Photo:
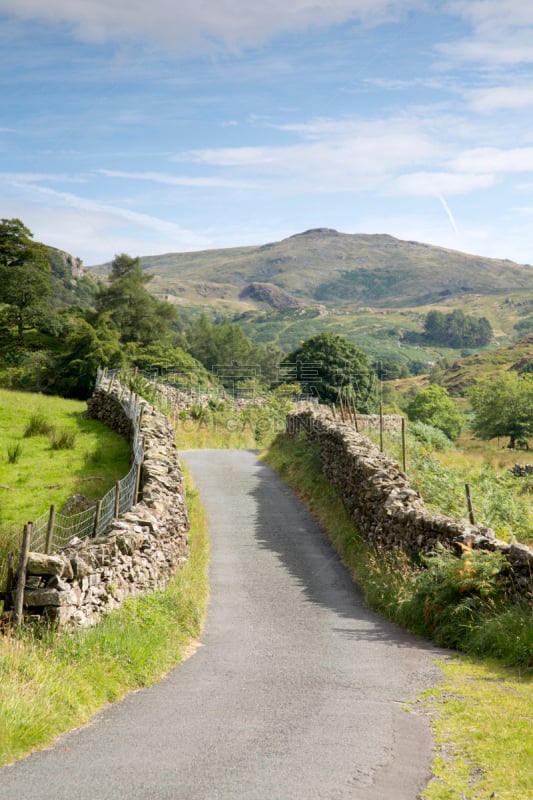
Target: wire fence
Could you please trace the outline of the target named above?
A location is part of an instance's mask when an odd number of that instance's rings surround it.
[[[31,548],[33,552],[53,553],[67,546],[71,541],[100,536],[108,530],[114,519],[128,511],[136,503],[139,486],[140,469],[144,456],[144,446],[140,428],[141,405],[138,395],[124,385],[119,400],[125,414],[132,423],[131,452],[131,466],[127,475],[117,482],[95,505],[71,514],[58,513],[52,505],[49,511],[32,521]],[[118,371],[110,371],[98,369],[95,388],[102,388],[110,393],[118,376]],[[7,569],[6,563],[0,563],[0,582],[3,582]],[[17,527],[22,531],[22,526]]]

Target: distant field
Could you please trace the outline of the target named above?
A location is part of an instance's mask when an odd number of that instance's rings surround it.
[[[24,523],[46,513],[53,503],[59,511],[72,494],[82,494],[91,499],[97,499],[107,492],[129,470],[129,444],[98,421],[85,419],[83,415],[86,409],[85,403],[56,397],[0,390],[0,562],[9,539],[16,533],[17,539]],[[42,419],[54,428],[51,433],[32,436],[23,435],[32,419]],[[53,449],[50,435],[56,441],[73,439],[73,449]]]

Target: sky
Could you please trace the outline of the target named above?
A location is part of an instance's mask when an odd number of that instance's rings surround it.
[[[116,254],[147,255],[269,243],[311,228],[327,227],[348,233],[380,233],[493,257],[533,264],[533,3],[515,0],[189,0],[0,0],[0,218],[20,218],[39,240],[74,254],[88,266],[111,260]]]

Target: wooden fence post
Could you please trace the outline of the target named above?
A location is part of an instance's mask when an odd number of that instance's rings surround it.
[[[357,409],[355,403],[355,401],[352,401],[353,415],[355,430],[359,433],[359,429],[357,417]]]
[[[403,472],[406,473],[406,422],[405,417],[402,416],[401,428],[402,444],[402,458]]]
[[[114,519],[117,519],[119,515],[120,501],[120,481],[117,481],[115,485],[115,492],[114,515]]]
[[[93,537],[96,537],[98,534],[99,523],[100,525],[101,514],[102,500],[98,500],[96,506],[94,522],[93,531]]]
[[[137,465],[135,485],[135,489],[133,499],[133,505],[137,505],[140,488],[141,474],[142,463],[140,461]]]
[[[466,483],[465,486],[467,505],[469,516],[469,520],[471,524],[475,525],[476,523],[474,511],[471,496],[470,487],[468,483]]]
[[[13,621],[15,625],[21,625],[23,617],[23,608],[24,592],[26,579],[27,565],[33,528],[33,522],[28,522],[24,527],[22,539],[21,548],[17,573],[17,582],[14,605],[13,616]]]
[[[383,432],[384,427],[383,412],[383,405],[380,401],[379,412],[379,431],[380,447],[380,451],[383,452]]]
[[[50,555],[52,545],[53,533],[55,521],[55,506],[51,504],[50,509],[49,518],[47,528],[45,548],[45,553]]]

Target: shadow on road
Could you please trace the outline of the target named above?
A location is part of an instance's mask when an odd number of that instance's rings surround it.
[[[440,654],[447,652],[435,647],[432,643],[406,631],[367,608],[361,591],[353,581],[348,571],[332,548],[324,532],[305,506],[271,468],[259,461],[257,467],[258,486],[251,492],[257,507],[257,517],[255,523],[255,535],[259,546],[275,552],[281,566],[288,571],[304,594],[308,602],[334,610],[340,616],[357,623],[350,627],[334,629],[341,637],[388,643],[395,648],[402,647],[431,649]],[[273,498],[276,498],[277,507],[273,509]],[[295,504],[297,525],[292,522],[295,518]]]

